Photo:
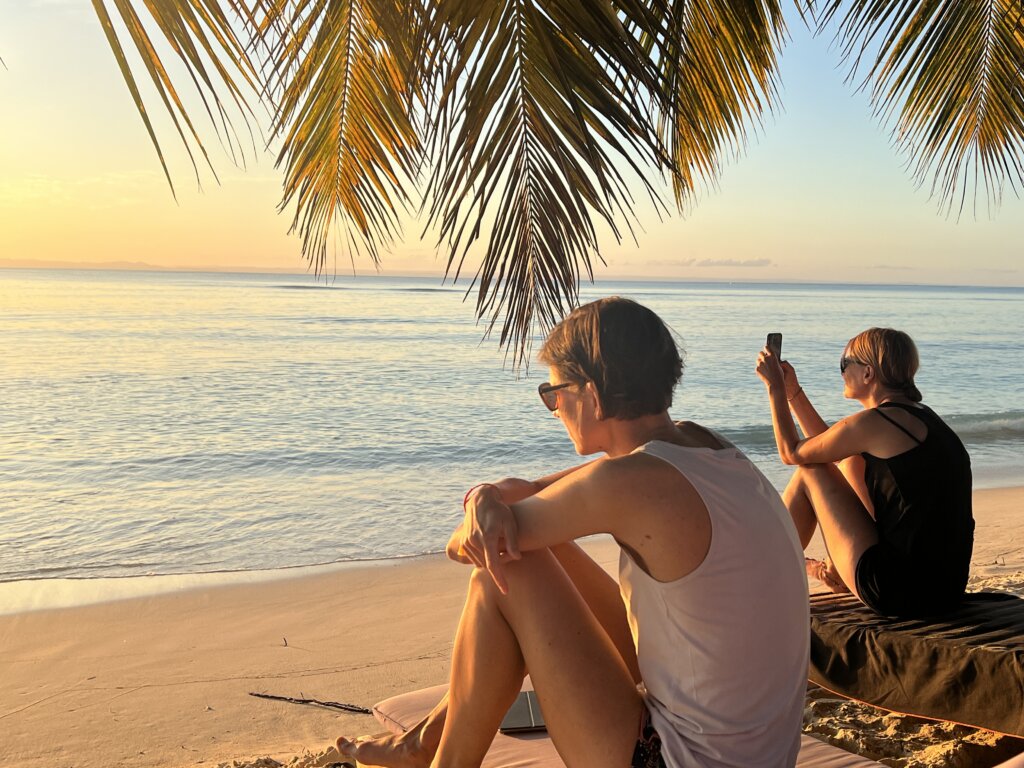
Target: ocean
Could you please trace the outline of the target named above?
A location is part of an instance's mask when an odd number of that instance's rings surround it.
[[[0,281],[0,582],[250,571],[440,552],[461,515],[462,492],[475,483],[507,476],[534,477],[580,462],[561,426],[540,403],[535,389],[548,373],[538,364],[516,376],[494,339],[482,341],[464,285],[442,284],[438,278],[338,277],[325,282],[308,275],[6,270]],[[838,362],[847,338],[872,324],[899,327],[916,338],[923,362],[917,379],[926,401],[958,431],[972,455],[976,488],[1024,484],[1024,342],[1021,337],[1024,288],[643,282],[601,282],[583,287],[583,300],[614,294],[632,297],[656,310],[677,333],[686,351],[686,371],[671,412],[718,430],[744,449],[779,489],[790,475],[776,456],[764,388],[753,369],[767,331],[784,333],[784,352],[819,411],[831,422],[859,407],[843,398]]]

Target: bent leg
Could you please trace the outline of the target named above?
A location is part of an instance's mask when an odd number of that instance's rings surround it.
[[[618,583],[575,542],[570,542],[551,547],[552,552],[606,633],[611,639],[637,683],[641,681],[634,643],[630,629],[625,604],[621,596]]]
[[[593,615],[612,641],[633,677],[634,683],[640,682],[639,668],[625,610],[617,582],[576,543],[569,542],[550,549]],[[355,758],[361,763],[390,768],[422,768],[428,765],[436,752],[447,716],[448,700],[447,694],[428,716],[404,733],[354,741],[343,738],[337,739],[337,748],[341,754]]]
[[[856,588],[856,566],[863,552],[878,541],[877,529],[873,519],[864,506],[857,494],[834,465],[806,465],[798,468],[791,483],[795,504],[809,506],[820,526],[825,545],[835,569],[848,587],[860,598]]]
[[[508,594],[501,594],[486,571],[475,569],[453,654],[447,718],[433,766],[472,766],[480,764],[504,715],[518,691],[524,666],[529,668],[553,743],[568,766],[623,766],[630,762],[644,705],[626,663],[550,550],[524,553],[522,560],[507,564]]]
[[[799,537],[802,549],[806,549],[817,527],[817,520],[814,509],[806,492],[799,466],[792,476],[782,495],[783,500],[790,514]]]

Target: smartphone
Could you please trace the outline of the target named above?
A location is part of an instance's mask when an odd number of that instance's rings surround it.
[[[535,692],[531,691],[521,691],[508,711],[499,728],[500,733],[520,733],[545,730],[546,728]]]
[[[772,351],[775,356],[781,359],[782,339],[782,333],[778,332],[771,333],[768,333],[766,343],[767,347]]]

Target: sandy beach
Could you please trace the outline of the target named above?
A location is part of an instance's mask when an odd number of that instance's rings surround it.
[[[311,765],[338,734],[357,735],[380,730],[372,717],[251,697],[252,692],[369,706],[387,696],[446,681],[452,635],[461,609],[466,569],[435,556],[349,567],[325,573],[262,582],[183,588],[179,591],[70,608],[30,611],[0,617],[0,764],[6,768],[144,766]],[[900,768],[926,765],[983,768],[1024,750],[1024,741],[961,727],[896,716],[838,700],[813,689],[808,696],[807,729],[837,744]],[[971,587],[1002,589],[1024,595],[1024,488],[982,490],[975,493],[976,540]],[[618,553],[612,541],[598,540],[585,545],[606,568],[614,568]]]

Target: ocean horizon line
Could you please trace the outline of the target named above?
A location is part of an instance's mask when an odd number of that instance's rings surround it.
[[[318,281],[334,281],[340,278],[381,280],[400,279],[429,279],[438,281],[441,286],[464,289],[470,285],[469,278],[452,279],[432,271],[400,270],[390,273],[359,269],[354,272],[315,273],[287,268],[236,267],[221,265],[208,268],[163,266],[140,262],[71,262],[0,259],[0,271],[35,272],[94,272],[118,274],[150,274],[239,276],[312,278]],[[730,279],[705,277],[612,275],[591,281],[580,280],[581,292],[604,283],[620,284],[722,285],[779,286],[798,286],[810,288],[869,288],[983,290],[987,291],[1024,292],[1024,282],[1014,285],[984,283],[940,282],[841,281],[835,280],[759,278]]]

